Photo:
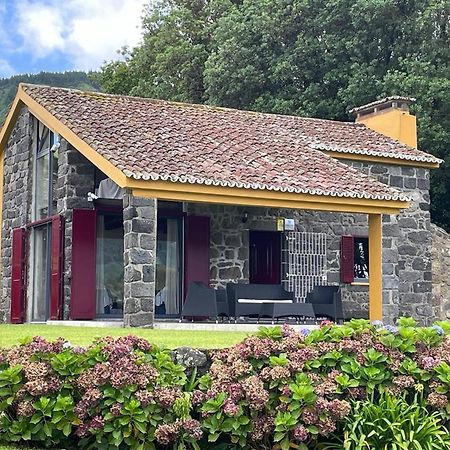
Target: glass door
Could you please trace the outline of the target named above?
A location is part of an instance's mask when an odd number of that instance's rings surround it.
[[[178,316],[180,313],[181,295],[181,283],[182,279],[181,274],[181,228],[182,220],[179,218],[159,217],[157,225],[156,271],[155,300],[155,315],[160,316]]]
[[[32,229],[32,243],[33,247],[32,272],[32,297],[31,320],[41,322],[46,321],[49,316],[50,282],[50,257],[51,251],[50,247],[51,239],[51,223],[45,223],[45,224],[37,226]]]
[[[110,211],[97,211],[97,222],[96,257],[97,261],[96,266],[96,282],[97,286],[96,305],[96,315],[100,317],[104,316],[109,317],[123,317],[124,279],[124,261],[123,257],[124,249],[124,239],[123,216],[122,212]]]

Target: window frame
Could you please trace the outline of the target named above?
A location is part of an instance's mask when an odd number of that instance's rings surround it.
[[[53,158],[54,153],[60,148],[60,136],[35,118],[35,140],[33,143],[33,182],[32,205],[32,219],[33,223],[48,219],[56,214],[56,210],[53,210],[53,203],[55,196],[53,190],[53,172],[55,168]],[[38,160],[47,156],[48,154],[48,172],[47,193],[48,197],[47,206],[47,214],[41,218],[37,210],[38,176]],[[48,132],[49,144],[43,148],[42,141],[46,142]],[[45,132],[41,134],[41,130]]]
[[[343,284],[358,285],[369,285],[370,269],[369,254],[367,254],[367,268],[369,277],[365,278],[359,278],[355,277],[355,248],[356,250],[355,241],[357,239],[367,239],[368,243],[369,244],[369,236],[367,235],[345,234],[347,235],[341,235],[340,264],[341,281]],[[368,244],[367,251],[371,247]]]
[[[353,283],[359,284],[362,283],[368,283],[370,278],[369,256],[369,236],[367,235],[352,235],[353,239],[354,258],[353,265],[354,279]],[[359,239],[359,240],[363,239],[367,240],[367,270],[368,276],[363,278],[356,277],[356,260],[355,256],[356,252],[356,240]]]

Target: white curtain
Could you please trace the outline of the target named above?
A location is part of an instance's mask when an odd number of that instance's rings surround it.
[[[104,314],[104,309],[107,305],[108,301],[107,299],[105,305],[105,300],[108,296],[105,288],[104,281],[104,216],[98,213],[97,218],[97,230],[96,247],[97,245],[96,254],[96,275],[97,297],[97,306],[96,310],[97,314]]]
[[[179,256],[178,247],[178,222],[174,219],[167,219],[166,262],[165,281],[166,297],[165,302],[166,310],[166,314],[179,314],[179,291],[178,254]]]

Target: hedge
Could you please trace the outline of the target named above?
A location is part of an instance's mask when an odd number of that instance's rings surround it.
[[[232,347],[208,353],[209,363],[204,374],[175,362],[170,350],[157,348],[145,340],[134,336],[98,339],[87,348],[73,347],[62,338],[52,343],[38,336],[17,346],[0,350],[0,441],[6,443],[26,443],[42,447],[101,449],[165,449],[312,449],[339,448],[343,449],[384,448],[381,443],[368,445],[378,426],[388,443],[400,441],[398,445],[385,448],[450,449],[447,426],[450,415],[449,395],[450,387],[450,325],[443,323],[425,328],[416,327],[412,319],[402,318],[396,327],[356,319],[341,327],[324,322],[320,329],[296,331],[288,326],[261,329],[257,334]]]

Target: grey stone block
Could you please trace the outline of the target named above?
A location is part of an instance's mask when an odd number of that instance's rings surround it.
[[[150,312],[140,312],[142,313],[124,315],[124,325],[128,327],[149,327],[147,328],[153,327],[154,315]]]

